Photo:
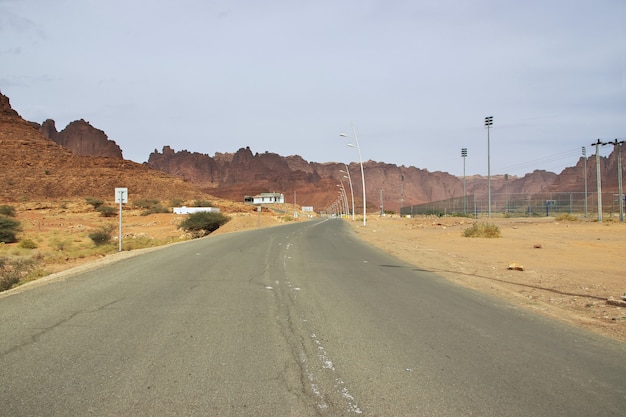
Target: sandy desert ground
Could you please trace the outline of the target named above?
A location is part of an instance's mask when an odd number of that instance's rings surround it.
[[[506,299],[515,304],[622,341],[626,341],[626,303],[620,302],[626,291],[626,281],[624,277],[624,255],[626,251],[626,225],[610,219],[599,223],[590,219],[580,219],[576,221],[558,221],[553,218],[493,218],[488,222],[499,227],[502,238],[467,238],[462,232],[476,222],[484,223],[487,219],[421,217],[411,218],[368,216],[367,226],[363,227],[361,222],[351,222],[357,234],[365,240],[410,263],[443,276],[462,285]]]

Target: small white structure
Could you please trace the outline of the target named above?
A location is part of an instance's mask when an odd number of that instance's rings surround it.
[[[182,207],[174,207],[173,210],[174,214],[189,214],[201,212],[206,212],[219,213],[220,209],[216,207],[188,207],[184,206]]]
[[[244,203],[259,205],[260,204],[284,204],[284,195],[281,193],[262,193],[255,196],[244,196]]]

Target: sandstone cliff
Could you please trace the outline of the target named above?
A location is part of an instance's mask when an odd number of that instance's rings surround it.
[[[345,177],[346,165],[338,163],[323,163],[308,162],[298,156],[283,157],[269,152],[253,154],[249,147],[240,149],[228,157],[221,155],[214,158],[206,154],[192,153],[185,150],[177,152],[167,145],[161,152],[155,150],[148,159],[148,166],[179,176],[198,184],[206,191],[214,195],[242,202],[245,195],[276,191],[284,193],[287,201],[293,201],[294,197],[299,205],[311,205],[317,210],[323,209],[335,200],[342,184],[350,196],[349,180]],[[401,205],[416,204],[462,194],[462,183],[457,177],[441,172],[430,173],[426,170],[371,161],[364,162],[368,210],[380,208],[382,190],[383,208],[398,212]],[[362,207],[363,197],[360,164],[352,163],[347,166],[352,181],[356,207]]]
[[[48,119],[38,128],[43,136],[51,140],[78,155],[107,157],[119,159],[123,159],[122,151],[115,141],[110,140],[103,131],[95,128],[88,122],[82,119],[77,121],[72,122],[64,129],[60,132],[57,132],[54,120]]]
[[[193,185],[179,178],[149,168],[135,162],[118,159],[77,155],[43,136],[33,124],[24,120],[11,107],[8,98],[0,93],[0,165],[6,169],[0,170],[0,200],[6,203],[16,201],[33,201],[79,197],[94,197],[109,201],[114,200],[114,187],[128,187],[130,199],[153,198],[164,200],[176,198],[189,199],[205,199],[209,197]]]

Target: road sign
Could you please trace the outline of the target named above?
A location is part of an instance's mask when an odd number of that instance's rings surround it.
[[[118,203],[128,203],[128,188],[115,188],[115,202]]]

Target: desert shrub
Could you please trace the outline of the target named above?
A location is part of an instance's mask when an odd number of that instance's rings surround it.
[[[29,275],[37,266],[37,261],[31,258],[24,258],[10,259],[6,257],[0,257],[0,291],[4,291],[11,288],[19,282],[23,278]]]
[[[4,205],[0,205],[0,215],[3,215],[9,217],[15,217],[16,215],[15,208],[12,206]]]
[[[169,209],[159,204],[156,205],[148,209],[143,211],[140,215],[145,216],[152,214],[159,213],[169,213],[170,211]]]
[[[92,207],[95,209],[97,209],[100,207],[104,204],[104,201],[100,199],[89,197],[84,200],[89,204],[93,206]]]
[[[20,222],[14,219],[4,216],[0,216],[0,242],[5,243],[12,243],[17,242],[17,233],[21,231],[21,226]]]
[[[170,207],[178,207],[182,205],[183,200],[179,198],[174,198],[170,200]]]
[[[221,226],[230,220],[230,218],[220,213],[205,212],[191,213],[180,223],[179,227],[194,234],[194,235],[199,236],[210,233],[216,230]]]
[[[133,206],[140,208],[147,209],[152,209],[153,207],[158,206],[160,202],[158,200],[154,199],[141,199],[133,201]]]
[[[25,239],[20,241],[18,246],[21,248],[26,249],[35,249],[39,246],[31,239]]]
[[[68,238],[63,238],[55,237],[49,241],[49,245],[57,251],[61,252],[66,251],[72,246],[72,241]]]
[[[103,217],[113,217],[117,215],[117,211],[118,211],[115,207],[107,206],[101,206],[96,209],[100,214]]]
[[[563,213],[559,215],[556,218],[557,221],[569,221],[573,222],[574,221],[578,221],[578,217],[570,213]]]
[[[208,200],[196,200],[193,202],[193,206],[196,207],[212,207],[212,202]]]
[[[92,232],[88,234],[88,237],[98,246],[104,245],[110,242],[112,238],[112,233],[114,229],[114,226],[109,224],[110,225],[105,225],[100,227]]]
[[[472,237],[495,238],[501,238],[501,233],[499,227],[493,224],[485,223],[475,223],[469,228],[465,229],[463,233],[464,237]]]

